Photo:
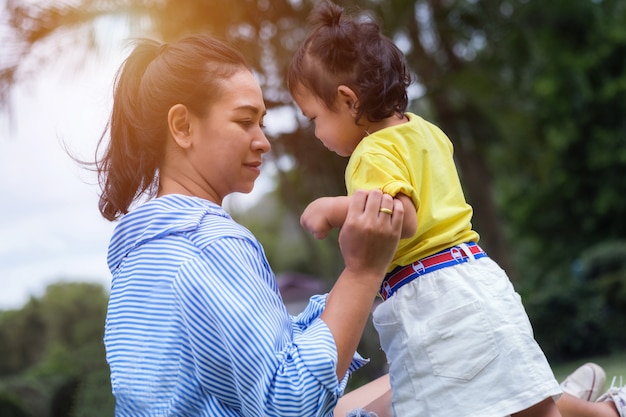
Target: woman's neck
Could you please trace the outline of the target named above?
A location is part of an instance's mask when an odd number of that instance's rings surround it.
[[[177,194],[198,197],[215,203],[221,206],[222,204],[222,199],[217,196],[212,190],[207,190],[199,186],[193,182],[178,181],[170,177],[161,175],[159,179],[159,188],[157,193],[157,197],[170,194]]]

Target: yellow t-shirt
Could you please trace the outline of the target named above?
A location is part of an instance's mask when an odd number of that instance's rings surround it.
[[[453,146],[449,139],[438,127],[411,113],[406,113],[409,122],[379,130],[363,139],[351,155],[346,169],[345,178],[348,196],[358,189],[370,190],[377,189],[394,196],[398,193],[403,193],[411,198],[417,210],[417,231],[413,237],[401,240],[391,265],[389,271],[398,266],[404,266],[449,247],[465,242],[478,241],[480,235],[472,229],[471,220],[473,211],[471,206],[466,202],[453,158]]]

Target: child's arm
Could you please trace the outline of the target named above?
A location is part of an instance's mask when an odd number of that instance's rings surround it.
[[[402,226],[401,239],[409,238],[414,236],[417,230],[417,211],[415,206],[411,198],[404,194],[399,193],[394,197],[401,201],[403,205],[404,209],[404,217]]]
[[[302,226],[313,234],[316,239],[324,239],[333,228],[340,228],[345,221],[348,210],[350,198],[346,196],[339,196],[337,197],[322,197],[317,199],[310,203],[304,211],[301,217],[300,222]]]
[[[344,196],[336,197],[322,197],[315,200],[307,206],[301,217],[300,222],[302,226],[313,234],[316,239],[324,239],[332,228],[341,228],[345,220],[348,209],[350,197]],[[416,209],[411,199],[404,194],[398,193],[395,198],[401,201],[404,207],[404,218],[402,228],[401,238],[410,238],[416,233],[417,225],[417,220]]]

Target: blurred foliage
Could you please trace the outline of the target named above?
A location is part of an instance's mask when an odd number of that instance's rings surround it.
[[[621,323],[626,323],[626,241],[608,241],[591,247],[584,251],[573,264],[569,273],[563,270],[562,278],[558,277],[541,291],[536,291],[525,297],[525,303],[529,311],[537,339],[549,358],[555,363],[584,357],[605,355],[617,352],[623,352],[626,347],[626,333],[622,332]]]
[[[25,411],[21,405],[20,399],[13,395],[4,392],[0,392],[0,417],[29,417],[29,414]]]
[[[4,409],[30,417],[68,417],[113,415],[114,402],[111,392],[109,373],[102,341],[108,294],[100,285],[85,283],[60,283],[49,285],[41,298],[33,298],[20,310],[0,311],[0,414]]]
[[[497,59],[508,63],[512,100],[523,113],[525,127],[512,129],[503,146],[495,150],[493,167],[499,172],[497,189],[506,222],[516,243],[515,253],[518,267],[524,278],[523,285],[541,286],[552,269],[570,265],[586,249],[607,240],[620,239],[626,237],[626,180],[626,99],[626,3],[619,1],[562,1],[529,2],[523,7],[507,35],[502,54]]]
[[[624,64],[626,48],[626,6],[619,0],[558,0],[548,3],[538,0],[397,0],[382,2],[375,0],[337,1],[351,13],[372,11],[386,33],[403,48],[417,84],[412,91],[410,108],[439,125],[453,140],[457,163],[468,198],[475,209],[474,221],[483,245],[515,281],[540,285],[546,270],[560,263],[570,263],[583,248],[602,240],[626,235],[626,200],[621,198],[626,182],[617,180],[626,174],[626,125],[622,116],[626,107]],[[343,176],[346,160],[328,151],[315,138],[308,122],[298,115],[285,87],[284,74],[289,59],[306,34],[306,18],[314,2],[286,0],[240,0],[236,2],[197,0],[92,1],[31,3],[25,0],[7,0],[2,21],[6,40],[0,61],[0,104],[10,107],[10,90],[16,82],[26,82],[42,64],[28,59],[35,56],[53,61],[63,52],[49,45],[65,45],[70,40],[83,45],[86,57],[93,56],[103,38],[96,25],[106,19],[127,23],[133,36],[154,36],[169,41],[194,32],[210,32],[229,41],[243,51],[260,78],[269,112],[289,109],[296,124],[292,131],[274,133],[271,138],[277,188],[274,194],[288,218],[297,218],[309,201],[319,196],[344,194]],[[342,266],[340,258],[327,255],[336,249],[336,241],[314,242],[310,236],[301,235],[309,262],[285,260],[292,252],[279,250],[275,263],[308,268],[317,275],[334,277]],[[277,214],[272,225],[283,219]],[[303,252],[293,253],[298,260]]]

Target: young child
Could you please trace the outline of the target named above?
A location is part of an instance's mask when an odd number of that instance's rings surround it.
[[[381,31],[375,21],[345,17],[340,7],[328,0],[317,5],[310,17],[314,28],[294,56],[288,72],[289,90],[303,114],[315,123],[315,134],[327,148],[349,159],[345,175],[348,196],[324,197],[312,202],[303,213],[300,223],[321,240],[333,227],[342,227],[351,193],[359,189],[380,189],[400,200],[404,206],[403,238],[380,290],[384,302],[374,311],[373,319],[389,364],[395,416],[447,417],[452,416],[502,417],[514,414],[522,416],[560,416],[555,404],[561,390],[542,351],[536,342],[526,313],[506,274],[477,244],[480,235],[471,228],[472,208],[466,201],[455,166],[452,143],[439,128],[406,110],[410,76],[402,53]],[[381,209],[379,216],[388,216],[390,211]]]

